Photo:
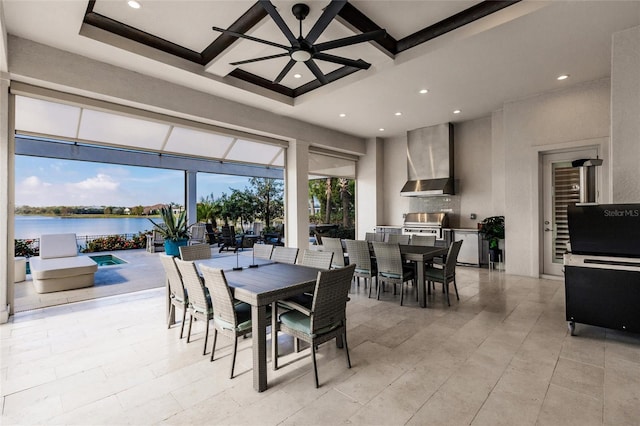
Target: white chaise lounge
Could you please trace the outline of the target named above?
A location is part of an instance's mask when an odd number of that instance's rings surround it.
[[[30,258],[30,269],[35,288],[38,293],[44,293],[89,287],[94,285],[94,275],[98,267],[97,263],[88,256],[78,255],[78,251],[75,234],[45,234],[40,237],[40,256]]]

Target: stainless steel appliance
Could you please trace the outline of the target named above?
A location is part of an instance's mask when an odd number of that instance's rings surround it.
[[[640,333],[640,316],[637,311],[640,304],[640,204],[608,204],[606,205],[576,205],[568,207],[568,220],[570,240],[570,252],[564,255],[566,309],[566,317],[572,336],[575,331],[575,322]]]
[[[454,195],[454,159],[453,126],[450,122],[438,125],[407,131],[407,170],[408,180],[401,190],[401,196],[423,197],[441,195]]]
[[[402,233],[406,235],[413,235],[417,234],[422,235],[435,235],[437,240],[444,240],[444,234],[443,230],[448,227],[448,218],[446,213],[435,213],[415,212],[406,214],[402,229]]]

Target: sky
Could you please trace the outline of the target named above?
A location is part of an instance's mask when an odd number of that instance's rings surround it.
[[[102,206],[131,207],[139,205],[146,206],[169,203],[184,204],[184,173],[180,171],[76,161],[23,156],[17,155],[15,159],[15,198],[16,206],[28,205],[33,207],[54,206]],[[197,173],[197,199],[213,194],[216,198],[224,192],[231,194],[230,188],[243,189],[249,186],[248,178],[239,176],[221,175]]]

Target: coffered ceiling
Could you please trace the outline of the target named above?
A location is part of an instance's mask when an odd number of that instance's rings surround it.
[[[216,26],[289,47],[290,43],[260,3],[252,1],[139,0],[140,9],[129,8],[126,0],[30,0],[3,0],[7,33],[250,105],[362,137],[399,135],[411,129],[451,121],[461,121],[486,116],[508,101],[610,75],[611,34],[640,24],[640,1],[523,1],[517,2],[354,0],[347,3],[316,40],[318,44],[381,28],[385,29],[388,37],[331,50],[326,53],[369,63],[372,67],[362,70],[319,60],[315,61],[328,82],[323,85],[303,62],[296,62],[279,84],[272,83],[291,58],[287,56],[235,66],[230,63],[286,52],[280,48],[247,39],[240,39],[212,30]],[[306,0],[311,12],[302,23],[302,35],[306,35],[320,18],[329,0]],[[298,22],[290,10],[297,1],[271,1],[291,32],[298,37]],[[555,77],[566,72],[571,77],[561,82]]]

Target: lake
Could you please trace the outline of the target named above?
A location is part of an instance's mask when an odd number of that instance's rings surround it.
[[[61,217],[39,216],[23,216],[15,215],[15,239],[27,239],[38,238],[43,234],[68,233],[74,233],[78,236],[97,235],[133,234],[152,229],[153,225],[147,218],[131,217],[103,218],[81,218],[75,217],[71,218]],[[154,221],[162,223],[161,219],[154,218]]]

